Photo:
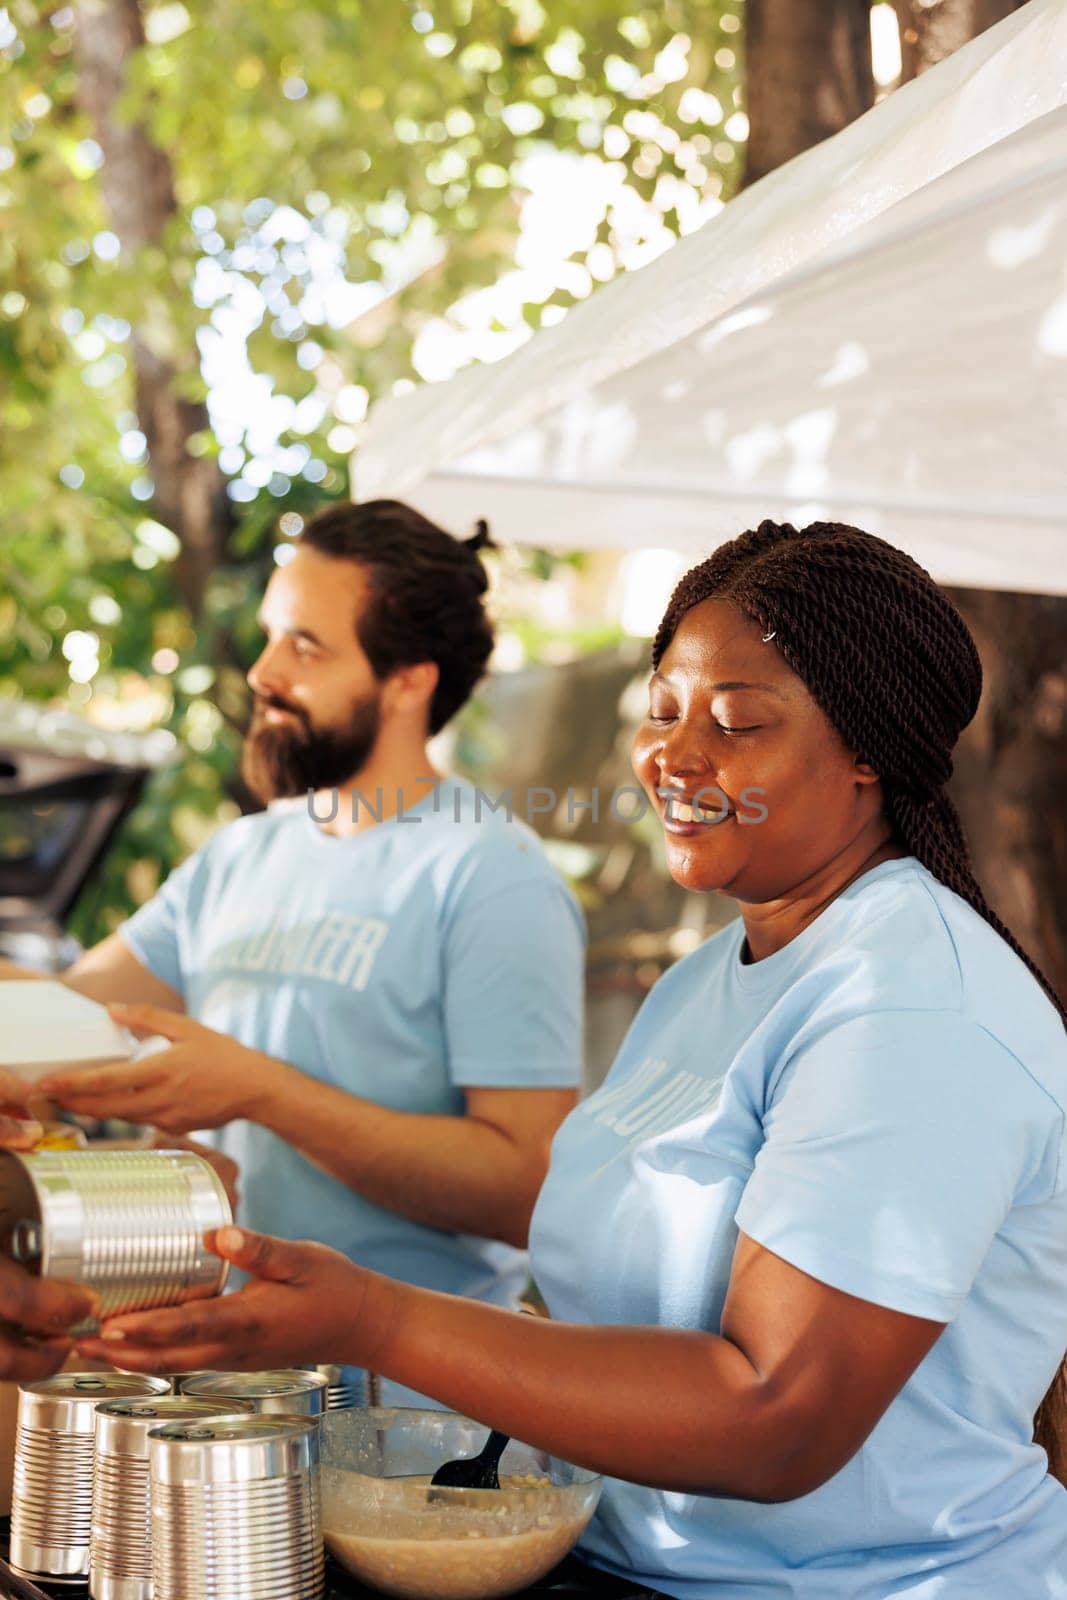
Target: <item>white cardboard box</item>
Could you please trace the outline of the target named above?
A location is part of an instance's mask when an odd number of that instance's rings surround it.
[[[50,1071],[92,1066],[115,1060],[129,1060],[136,1048],[131,1035],[112,1021],[105,1007],[58,982],[44,979],[0,981],[0,1067],[33,1082]]]

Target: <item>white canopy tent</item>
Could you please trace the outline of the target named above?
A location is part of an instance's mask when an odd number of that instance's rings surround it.
[[[614,281],[509,358],[376,407],[354,469],[357,495],[398,494],[454,527],[487,515],[498,538],[564,548],[666,546],[699,554],[764,516],[852,520],[911,550],[941,581],[1067,594],[1067,0],[1032,0],[1020,11],[829,141],[763,180],[648,267]]]

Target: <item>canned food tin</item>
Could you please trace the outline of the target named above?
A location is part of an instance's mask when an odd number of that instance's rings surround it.
[[[360,1391],[352,1373],[341,1366],[332,1364],[322,1364],[298,1370],[316,1373],[324,1377],[327,1383],[326,1398],[326,1411],[353,1409],[357,1405]]]
[[[319,1485],[319,1427],[313,1418],[260,1415],[176,1422],[149,1432],[154,1600],[317,1600],[323,1591],[323,1555]]]
[[[223,1185],[210,1164],[195,1153],[180,1151],[44,1151],[28,1153],[0,1152],[0,1249],[40,1274],[86,1285],[99,1294],[103,1316],[177,1303],[191,1293],[218,1293],[226,1281],[228,1265],[205,1249],[202,1235],[230,1223],[233,1214]]]
[[[321,1372],[315,1373],[299,1369],[285,1369],[254,1373],[215,1373],[184,1379],[182,1393],[205,1398],[227,1398],[250,1401],[257,1412],[271,1414],[321,1416],[325,1411],[328,1380]]]
[[[89,1571],[95,1414],[99,1404],[118,1398],[149,1397],[166,1393],[170,1387],[165,1379],[141,1375],[90,1372],[61,1374],[19,1389],[11,1520],[10,1561],[16,1570],[29,1575],[69,1581],[83,1579]]]
[[[204,1400],[178,1394],[111,1400],[97,1407],[96,1421],[89,1576],[90,1593],[98,1600],[152,1600],[149,1432],[169,1422],[224,1417],[253,1409],[246,1403]]]

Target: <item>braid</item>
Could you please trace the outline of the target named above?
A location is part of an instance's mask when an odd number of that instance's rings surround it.
[[[945,592],[905,553],[869,534],[843,524],[816,522],[803,529],[767,521],[723,546],[679,581],[653,642],[652,662],[657,667],[684,614],[707,598],[727,599],[762,626],[852,751],[879,774],[893,831],[904,848],[984,919],[1024,962],[1067,1023],[1067,1011],[1042,971],[990,907],[974,875],[960,818],[944,787],[952,772],[952,747],[977,710],[982,684],[981,662],[967,626]],[[1060,1368],[1035,1417],[1035,1439],[1046,1451],[1051,1471],[1067,1485],[1067,1361]]]
[[[930,803],[918,806],[906,795],[888,795],[889,811],[897,833],[906,847],[931,873],[963,899],[1002,937],[1028,968],[1067,1023],[1067,1011],[1046,976],[987,902],[970,865],[969,854],[958,813],[948,796],[942,792]]]

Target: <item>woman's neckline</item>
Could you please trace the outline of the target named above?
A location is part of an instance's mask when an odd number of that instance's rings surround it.
[[[741,957],[746,945],[744,923],[741,919],[733,954],[732,968],[735,979],[741,987],[748,989],[762,988],[798,962],[825,934],[828,918],[832,918],[835,907],[849,901],[873,883],[914,869],[919,864],[913,855],[902,855],[883,861],[858,876],[836,895],[810,923],[781,948],[756,961],[744,962]]]

